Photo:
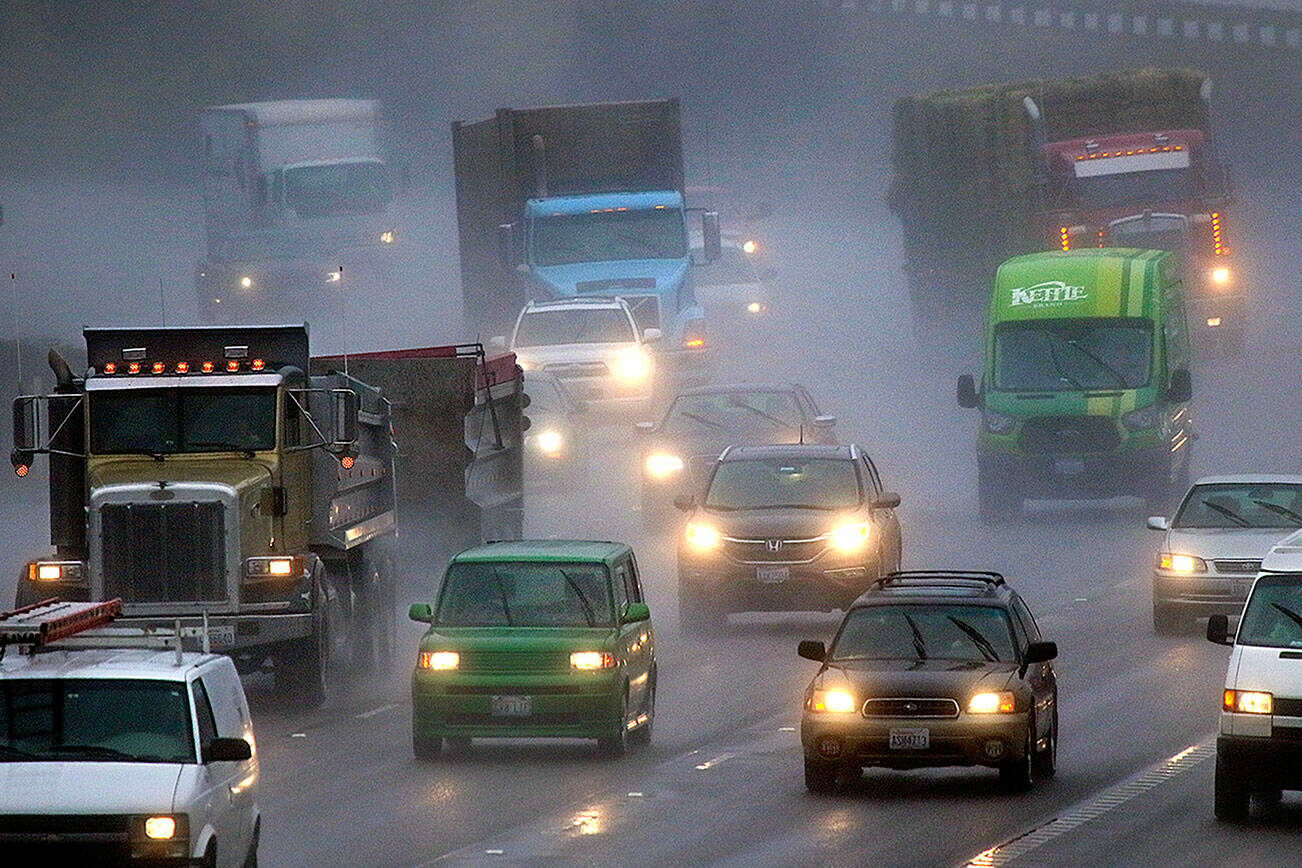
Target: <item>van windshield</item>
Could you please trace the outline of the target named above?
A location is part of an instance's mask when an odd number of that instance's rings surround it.
[[[1149,383],[1152,358],[1152,323],[1148,320],[1137,318],[1099,318],[1095,319],[1053,319],[1003,322],[996,327],[994,342],[994,389],[1005,391],[1048,391],[1137,389]]]
[[[455,563],[449,566],[440,595],[434,624],[442,626],[517,627],[553,627],[614,626],[614,616],[607,570],[603,564],[581,563],[547,563],[502,561],[485,563]]]
[[[184,682],[129,679],[44,679],[0,679],[0,761],[58,761],[196,763],[189,702]]]
[[[1285,648],[1302,648],[1302,574],[1282,574],[1262,577],[1256,583],[1244,612],[1236,640],[1237,644]]]

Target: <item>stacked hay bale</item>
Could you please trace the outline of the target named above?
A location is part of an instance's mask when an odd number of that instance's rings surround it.
[[[1148,68],[1055,80],[1036,80],[903,97],[895,103],[893,115],[893,179],[887,202],[903,225],[907,264],[913,272],[928,269],[989,269],[1008,256],[1043,248],[1033,219],[1040,201],[1038,181],[1044,166],[1030,150],[1031,128],[1023,104],[1024,97],[1034,97],[1044,116],[1047,142],[1090,136],[1178,128],[1207,129],[1207,105],[1199,96],[1206,75],[1193,70]]]

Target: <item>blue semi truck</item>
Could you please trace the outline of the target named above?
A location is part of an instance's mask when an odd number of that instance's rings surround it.
[[[462,285],[465,311],[486,334],[502,334],[526,301],[590,297],[621,297],[628,303],[640,330],[659,329],[658,369],[677,385],[701,382],[708,376],[710,343],[705,316],[693,290],[692,267],[718,258],[720,245],[717,213],[686,206],[679,103],[676,99],[498,110],[492,117],[452,124]],[[701,254],[694,259],[688,237],[688,220],[699,214],[704,242]]]

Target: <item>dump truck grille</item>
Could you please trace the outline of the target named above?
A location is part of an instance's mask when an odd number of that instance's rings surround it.
[[[102,507],[101,530],[105,592],[107,597],[120,597],[127,603],[217,601],[226,600],[224,509],[219,501],[153,504],[108,504]]]

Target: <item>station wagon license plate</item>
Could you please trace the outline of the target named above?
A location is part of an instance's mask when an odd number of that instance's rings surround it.
[[[1054,460],[1054,470],[1055,474],[1065,476],[1072,476],[1081,475],[1084,471],[1084,460],[1080,458],[1060,458]]]
[[[756,566],[756,577],[757,581],[767,584],[772,584],[783,583],[789,579],[789,568],[785,566]]]
[[[494,695],[491,699],[491,715],[495,717],[526,717],[532,714],[532,697],[527,695]]]
[[[889,750],[925,750],[930,748],[928,728],[892,728],[889,732]]]

